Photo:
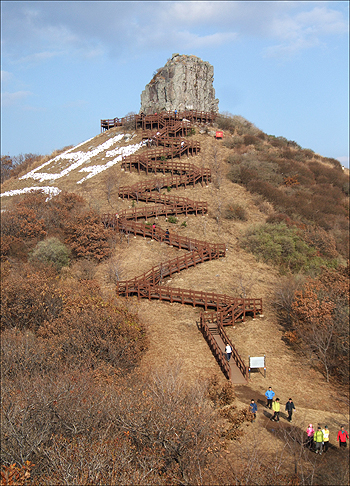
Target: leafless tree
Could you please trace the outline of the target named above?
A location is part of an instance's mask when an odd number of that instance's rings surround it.
[[[125,274],[125,267],[123,263],[120,258],[116,257],[112,257],[108,262],[107,271],[107,278],[109,282],[114,284],[119,281],[122,280]]]
[[[109,204],[113,207],[114,206],[111,204],[111,200],[112,192],[115,188],[116,189],[118,195],[119,188],[117,185],[117,180],[116,175],[112,172],[107,171],[107,175],[105,180],[106,194],[107,200]]]
[[[232,288],[234,295],[238,295],[242,298],[246,298],[252,295],[253,288],[257,281],[258,276],[258,272],[254,272],[246,273],[241,272],[233,278],[233,283]]]

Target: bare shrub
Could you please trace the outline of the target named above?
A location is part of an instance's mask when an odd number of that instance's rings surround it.
[[[78,280],[93,280],[95,276],[97,269],[97,264],[93,259],[89,258],[83,258],[76,262],[72,267],[72,272]]]
[[[299,275],[300,276],[295,276],[281,277],[275,285],[273,292],[272,302],[276,310],[277,316],[279,322],[287,331],[291,329],[293,321],[294,316],[293,305],[294,300],[296,291],[302,288],[303,283],[305,279]]]
[[[235,296],[239,296],[241,298],[249,298],[252,294],[253,289],[257,282],[258,273],[252,272],[250,273],[240,273],[236,276],[233,279],[232,291]]]
[[[240,163],[242,160],[242,156],[239,154],[235,153],[231,153],[227,158],[227,162],[231,165],[235,165]]]
[[[129,112],[124,118],[123,128],[126,130],[131,130],[136,128],[136,124],[135,117],[136,113],[134,112]]]
[[[223,142],[223,145],[226,147],[230,149],[234,149],[241,146],[244,142],[243,137],[238,135],[233,135],[235,136],[225,138]]]
[[[226,207],[224,214],[225,219],[232,220],[248,221],[248,214],[246,208],[241,205],[232,203]]]
[[[245,145],[247,146],[251,145],[255,145],[261,143],[260,140],[260,139],[253,135],[247,134],[243,136],[243,140]]]
[[[122,262],[119,258],[115,257],[112,257],[107,263],[107,281],[110,283],[115,284],[119,281],[123,279],[125,272],[125,268]]]
[[[224,130],[228,130],[232,133],[235,133],[241,136],[246,134],[256,136],[262,133],[255,125],[247,120],[241,116],[237,115],[233,115],[226,112],[219,115],[216,120],[218,127]]]

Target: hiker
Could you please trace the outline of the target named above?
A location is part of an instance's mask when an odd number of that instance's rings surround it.
[[[341,428],[338,432],[337,439],[339,442],[339,447],[347,447],[347,443],[346,440],[350,438],[349,437],[348,433],[344,428],[344,426],[341,426]]]
[[[271,410],[272,406],[272,402],[274,395],[275,397],[275,392],[272,391],[272,388],[271,385],[265,393],[265,395],[267,399],[267,403],[266,407],[270,408]]]
[[[306,432],[307,434],[307,446],[311,451],[313,447],[313,440],[315,431],[312,424],[309,424],[309,425]]]
[[[168,229],[166,229],[165,236],[165,241],[169,243],[170,241],[169,236],[170,234]]]
[[[318,454],[322,455],[323,436],[323,433],[320,426],[318,426],[317,430],[314,434],[314,438],[315,450],[316,454]]]
[[[281,399],[277,398],[276,399],[272,404],[272,408],[274,412],[274,416],[270,419],[274,421],[279,421],[280,405],[280,400]]]
[[[253,415],[253,417],[252,422],[255,422],[256,418],[257,409],[257,405],[254,400],[255,399],[251,399],[251,402],[249,406],[250,407],[250,411]]]
[[[225,348],[225,350],[228,363],[229,362],[232,354],[232,349],[230,345],[228,343]]]
[[[156,226],[156,225],[154,222],[152,225],[152,237],[153,237],[155,232]]]
[[[329,445],[329,432],[328,427],[326,424],[324,429],[322,429],[324,441],[324,452],[327,452]]]
[[[292,417],[293,409],[296,410],[294,404],[291,397],[286,404],[285,409],[288,413],[288,418],[286,419],[290,422],[292,421]]]

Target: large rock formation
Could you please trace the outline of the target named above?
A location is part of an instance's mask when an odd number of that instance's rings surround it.
[[[168,60],[164,67],[159,69],[150,82],[145,88],[141,95],[141,106],[140,113],[150,114],[161,111],[174,111],[195,110],[209,112],[218,112],[218,106],[219,100],[215,98],[215,91],[213,87],[213,66],[208,63],[193,55],[185,55],[173,54],[172,58]]]

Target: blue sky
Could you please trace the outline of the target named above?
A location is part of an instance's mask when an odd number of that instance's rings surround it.
[[[324,156],[336,158],[349,168],[349,2],[208,1],[156,2],[91,1],[26,2],[1,1],[1,155],[35,153],[45,155],[69,145],[75,145],[100,133],[100,119],[119,117],[140,110],[140,94],[157,70],[175,53],[196,55],[214,66],[214,85],[220,111],[242,116],[268,134],[285,137]]]

